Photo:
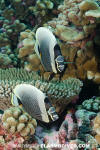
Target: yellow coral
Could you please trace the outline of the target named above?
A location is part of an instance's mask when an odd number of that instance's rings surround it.
[[[31,39],[26,38],[26,39],[23,40],[23,46],[24,47],[20,48],[19,53],[19,58],[21,58],[30,54],[33,53],[34,49],[34,45],[35,45],[34,41]]]
[[[85,16],[89,16],[97,18],[100,18],[100,8],[95,10],[90,10],[85,13]]]
[[[35,38],[35,33],[30,30],[25,30],[25,31],[20,33],[19,44],[22,46],[20,47],[19,48],[19,58],[21,58],[29,55],[33,53],[34,52]]]
[[[27,116],[23,114],[23,116],[22,114],[19,118],[19,122],[24,123],[26,123],[28,121],[28,117]]]
[[[37,125],[37,124],[36,120],[31,117],[28,113],[24,112],[24,109],[20,107],[12,107],[10,108],[4,112],[2,119],[3,125],[5,129],[9,132],[13,134],[18,132],[19,134],[20,132],[21,136],[24,136],[33,135],[35,131],[35,129]]]
[[[24,70],[31,71],[36,71],[40,69],[41,71],[41,66],[42,66],[40,62],[40,61],[35,53],[34,49],[35,47],[35,32],[27,29],[28,30],[24,30],[26,31],[20,33],[18,48],[19,52],[18,51],[18,56],[21,60],[22,59],[27,62],[24,67],[26,69]]]
[[[36,54],[31,54],[30,56],[29,54],[28,60],[30,63],[34,65],[34,67],[39,65],[40,63],[40,61]]]
[[[57,25],[56,28],[55,34],[60,37],[60,39],[64,41],[68,41],[72,42],[73,41],[77,41],[81,40],[85,38],[85,36],[84,32],[78,32],[75,28],[67,27],[66,27],[62,25]]]
[[[83,1],[82,1],[79,5],[80,10],[85,11],[89,10],[93,10],[98,9],[98,7],[97,3],[92,0],[85,0]]]

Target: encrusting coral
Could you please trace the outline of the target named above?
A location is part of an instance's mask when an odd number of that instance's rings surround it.
[[[94,42],[96,35],[95,30],[96,32],[96,27],[99,26],[100,12],[100,7],[96,1],[92,0],[64,0],[64,2],[63,4],[58,6],[58,12],[59,10],[58,18],[55,18],[48,22],[43,25],[47,27],[50,26],[54,34],[58,37],[63,56],[64,56],[65,60],[65,61],[69,61],[73,62],[73,64],[69,64],[68,63],[67,68],[64,74],[63,79],[65,79],[70,76],[73,77],[75,77],[83,79],[83,80],[90,77],[89,72],[93,72],[95,74],[99,74],[97,75],[93,75],[96,76],[91,79],[92,80],[97,83],[100,83],[100,78],[98,65],[99,63],[99,58],[98,60],[95,52],[94,43]],[[96,13],[97,11],[97,15]]]
[[[20,133],[20,135],[24,137],[26,136],[26,137],[30,135],[33,135],[35,133],[35,129],[37,125],[37,123],[35,119],[34,119],[20,107],[12,107],[4,111],[4,113],[2,117],[3,126],[7,131],[8,132],[13,133],[11,134]]]
[[[55,82],[55,81],[48,82],[44,80],[44,81],[40,79],[40,77],[36,74],[38,73],[32,72],[30,73],[26,71],[23,69],[9,68],[11,69],[4,69],[6,70],[0,69],[0,94],[1,104],[2,102],[2,98],[6,100],[6,102],[8,98],[8,103],[10,103],[10,102],[9,98],[12,91],[17,84],[24,83],[32,84],[33,85],[39,89],[43,92],[46,93],[47,96],[49,96],[52,103],[56,107],[60,107],[62,110],[62,106],[64,109],[65,107],[68,103],[74,99],[78,98],[78,96],[80,92],[83,85],[83,84],[79,79],[73,78],[68,78],[67,80]],[[4,101],[3,102],[4,104]]]

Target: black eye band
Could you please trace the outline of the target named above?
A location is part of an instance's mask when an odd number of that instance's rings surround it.
[[[60,47],[57,43],[54,48],[54,52],[55,58],[56,60],[57,56],[62,55],[61,52]]]
[[[48,113],[52,121],[54,121],[58,119],[59,118],[54,107],[52,107],[52,105],[49,100],[47,96],[44,101],[45,103],[46,110]]]
[[[19,98],[17,96],[18,104],[21,105],[22,104]]]
[[[44,100],[46,109],[48,111],[51,106],[52,108],[52,106],[47,96]]]

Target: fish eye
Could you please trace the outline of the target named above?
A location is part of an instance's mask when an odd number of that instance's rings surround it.
[[[60,50],[60,47],[57,43],[54,48],[55,52],[57,50]]]
[[[44,100],[45,103],[49,103],[49,98],[47,96]]]

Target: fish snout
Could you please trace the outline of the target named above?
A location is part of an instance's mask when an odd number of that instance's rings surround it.
[[[65,67],[64,62],[64,57],[61,55],[60,55],[54,60],[56,61],[57,69],[59,72],[63,72]]]

